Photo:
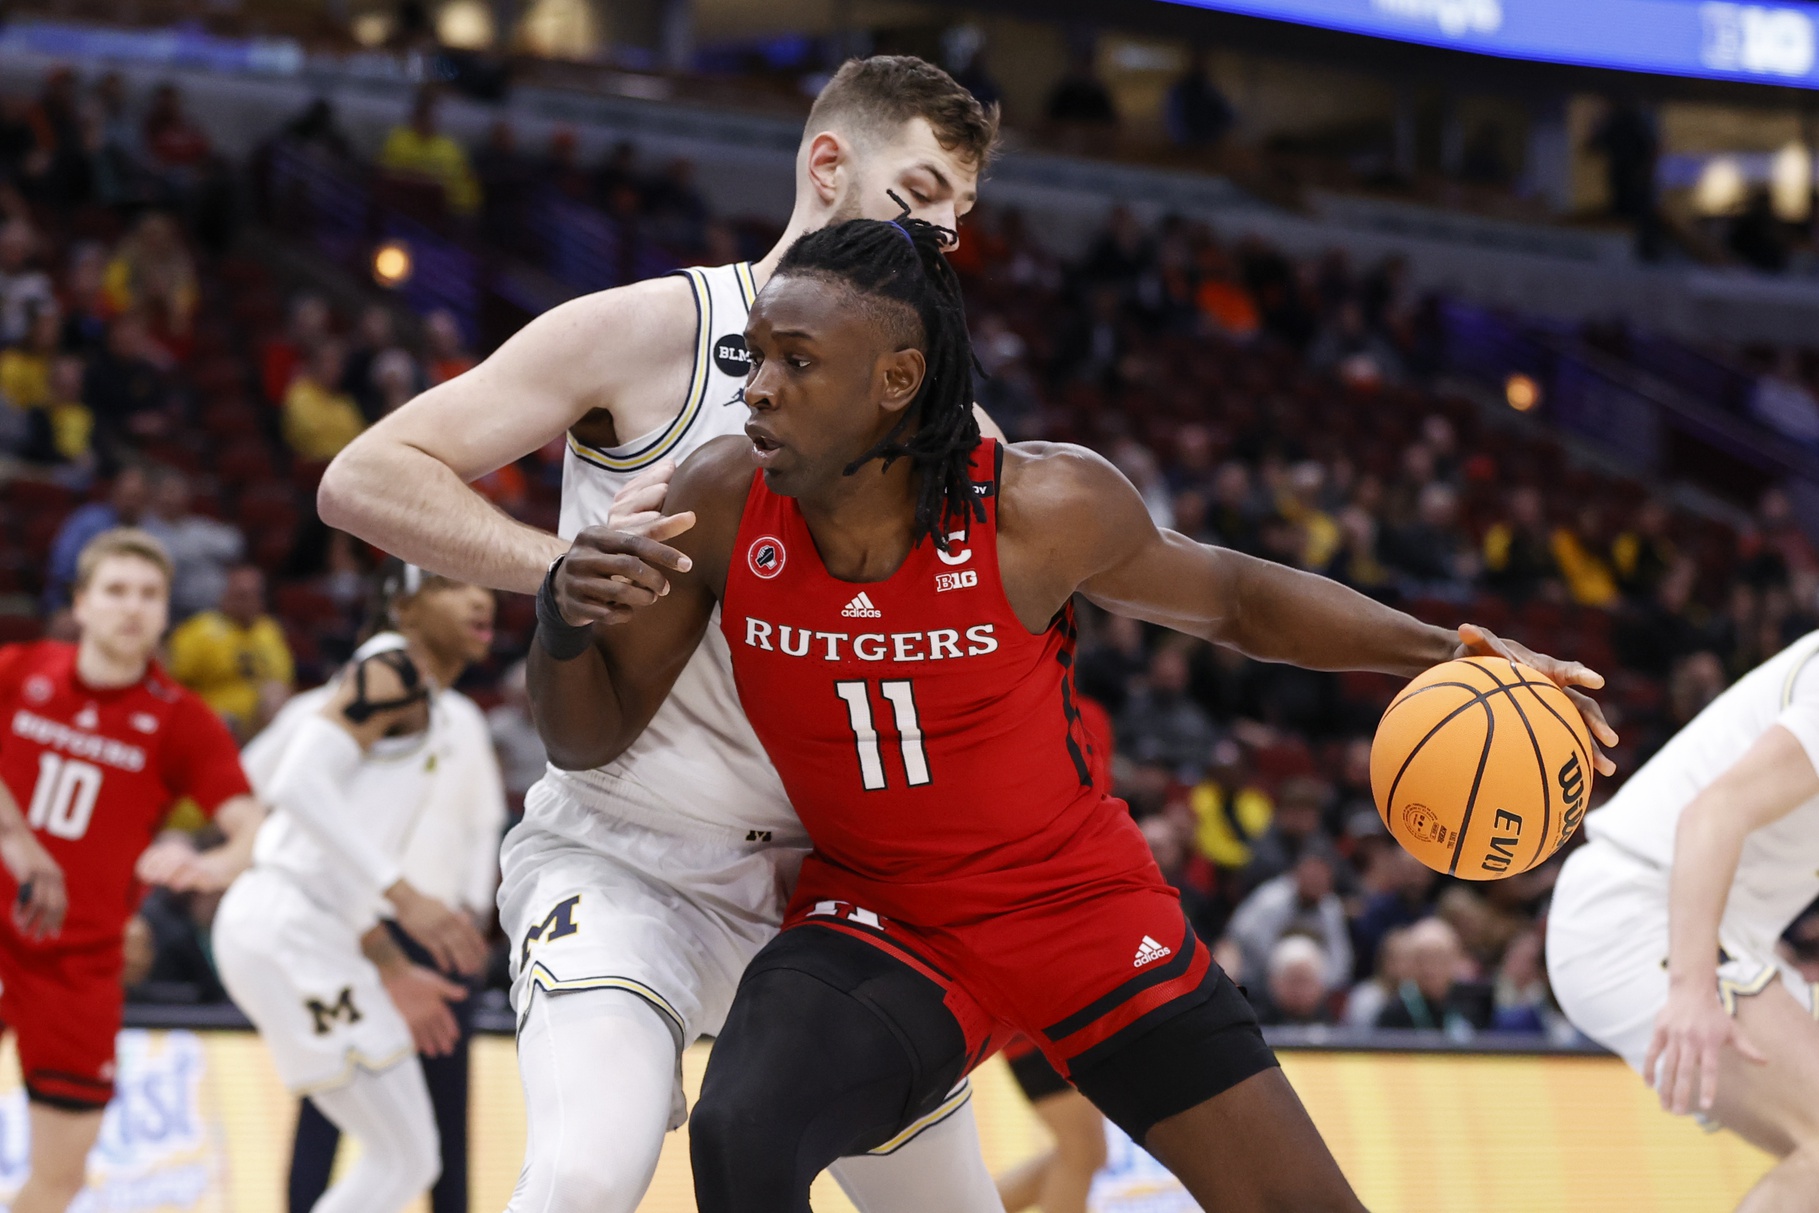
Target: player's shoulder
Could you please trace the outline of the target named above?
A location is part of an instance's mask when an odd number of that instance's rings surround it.
[[[1109,490],[1126,481],[1106,458],[1084,447],[1062,442],[1022,442],[1005,445],[998,488],[1000,515],[1008,521],[1048,519],[1103,507]]]
[[[475,701],[464,693],[452,689],[443,692],[438,700],[438,704],[447,714],[452,724],[459,729],[470,731],[477,730],[482,733],[489,732],[485,713]]]
[[[212,717],[213,713],[201,696],[175,679],[160,663],[154,660],[148,666],[145,674],[137,688],[138,692],[154,710],[170,714],[178,714],[199,712]]]
[[[661,358],[672,353],[688,354],[695,347],[697,318],[694,293],[686,277],[670,275],[619,286],[577,297],[539,316],[522,332],[552,349],[561,349],[566,364],[588,360],[589,354],[620,359],[633,352],[643,359]]]
[[[743,435],[721,435],[699,445],[677,469],[677,475],[669,481],[669,495],[663,507],[671,514],[689,508],[698,513],[705,507],[743,506],[751,484],[751,474],[757,467],[751,456],[751,440]]]
[[[43,639],[0,645],[0,694],[9,693],[29,678],[49,680],[73,670],[74,645],[61,641]],[[52,685],[50,681],[41,681],[43,698],[47,698]]]

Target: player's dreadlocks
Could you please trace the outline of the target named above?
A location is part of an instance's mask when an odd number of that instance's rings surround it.
[[[923,350],[927,368],[919,393],[889,432],[873,447],[844,470],[850,476],[876,458],[886,467],[906,456],[920,475],[913,539],[918,542],[926,536],[945,552],[949,530],[984,511],[974,492],[968,468],[981,434],[973,411],[975,359],[965,317],[959,282],[942,251],[958,239],[953,230],[910,217],[907,205],[894,192],[889,196],[905,209],[896,221],[852,220],[805,235],[786,252],[776,271],[779,275],[826,278],[882,304],[880,322],[903,331],[903,345]],[[914,312],[921,332],[903,323],[904,308]]]

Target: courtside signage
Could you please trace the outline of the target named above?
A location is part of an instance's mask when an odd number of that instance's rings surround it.
[[[1503,57],[1669,75],[1713,78],[1819,89],[1819,8],[1777,3],[1737,3],[1726,0],[1166,0],[1172,3]]]

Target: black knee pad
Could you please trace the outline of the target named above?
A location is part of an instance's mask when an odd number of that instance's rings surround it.
[[[933,982],[868,944],[825,929],[795,928],[765,948],[748,969],[723,1032],[716,1043],[690,1124],[691,1154],[700,1213],[806,1213],[809,1186],[817,1174],[840,1157],[874,1148],[946,1095],[964,1066],[964,1039]]]

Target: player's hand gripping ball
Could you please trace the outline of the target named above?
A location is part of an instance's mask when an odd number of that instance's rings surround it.
[[[1435,666],[1412,681],[1390,704],[1378,726],[1371,752],[1372,787],[1378,810],[1391,834],[1412,854],[1432,869],[1465,879],[1494,880],[1527,871],[1553,855],[1575,831],[1587,807],[1594,771],[1590,736],[1578,708],[1558,686],[1534,670],[1498,657],[1470,657]]]

